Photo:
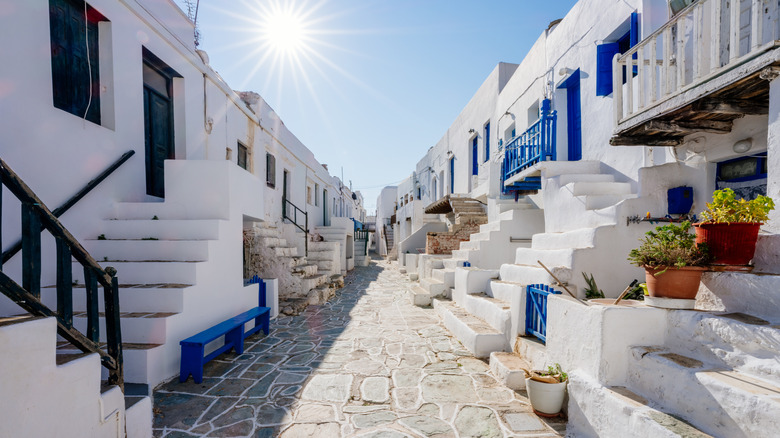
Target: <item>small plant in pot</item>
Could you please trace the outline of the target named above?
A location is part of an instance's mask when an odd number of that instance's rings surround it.
[[[546,371],[526,371],[526,388],[530,402],[536,414],[545,417],[554,417],[558,415],[562,408],[565,395],[566,384],[568,381],[568,376],[561,368],[558,363],[554,367],[550,365]]]
[[[695,298],[702,275],[711,259],[708,248],[705,244],[696,244],[696,236],[688,231],[692,224],[687,221],[680,224],[671,224],[658,227],[654,230],[647,232],[645,238],[639,248],[632,249],[629,255],[628,260],[637,266],[645,268],[646,280],[649,296],[653,297],[691,299]]]
[[[736,194],[731,188],[714,191],[712,202],[707,204],[707,210],[701,213],[702,222],[695,224],[697,243],[706,243],[710,249],[714,259],[712,264],[725,265],[748,265],[754,254],[760,226],[768,220],[768,213],[774,209],[774,203],[771,198],[761,195],[752,200],[736,199]]]

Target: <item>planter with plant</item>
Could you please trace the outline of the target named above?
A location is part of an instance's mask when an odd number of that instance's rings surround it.
[[[768,220],[768,213],[774,209],[774,203],[771,198],[761,195],[752,200],[736,199],[736,194],[731,188],[714,191],[712,202],[707,204],[707,210],[701,213],[702,219],[701,223],[694,224],[696,232],[696,243],[707,243],[714,258],[713,264],[724,265],[748,265],[754,254],[760,226]]]
[[[629,254],[628,260],[637,266],[645,268],[646,276],[646,283],[650,297],[669,298],[694,299],[698,289],[701,277],[711,259],[707,246],[703,244],[696,244],[695,235],[688,232],[691,225],[688,221],[678,224],[671,224],[658,227],[654,230],[647,232],[645,238],[639,248],[634,248]]]
[[[565,390],[568,379],[568,375],[562,370],[558,363],[554,367],[549,365],[547,371],[526,371],[526,388],[528,396],[535,413],[540,416],[551,417],[557,416],[560,412],[562,408],[565,395]]]

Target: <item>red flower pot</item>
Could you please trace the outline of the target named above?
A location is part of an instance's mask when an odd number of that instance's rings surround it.
[[[702,274],[708,269],[704,267],[694,266],[689,266],[681,268],[670,267],[664,272],[656,276],[655,274],[664,270],[663,268],[655,268],[645,267],[646,275],[646,280],[649,296],[654,297],[688,299],[694,299],[698,291]]]
[[[762,223],[695,223],[696,243],[706,243],[714,257],[713,264],[728,265],[748,265],[754,255],[759,229]]]

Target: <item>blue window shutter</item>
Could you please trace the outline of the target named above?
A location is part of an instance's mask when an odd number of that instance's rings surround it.
[[[634,47],[639,41],[639,18],[637,12],[633,12],[630,17],[630,47]]]
[[[604,43],[606,44],[597,45],[597,76],[596,80],[597,96],[606,96],[612,93],[613,89],[612,70],[612,60],[615,54],[619,52],[619,43]]]
[[[490,150],[490,124],[489,122],[485,125],[484,129],[485,147],[485,156],[484,161],[488,161],[489,160]]]

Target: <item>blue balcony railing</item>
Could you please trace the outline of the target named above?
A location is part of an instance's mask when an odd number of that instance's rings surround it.
[[[502,185],[504,192],[512,191],[512,187],[504,187],[504,182],[519,172],[541,161],[556,161],[556,127],[557,115],[556,111],[552,111],[550,101],[546,99],[542,101],[541,115],[540,119],[506,145],[504,152],[504,158],[502,166]],[[525,188],[518,185],[515,189],[521,189]]]
[[[553,294],[562,294],[547,285],[538,284],[526,286],[526,313],[525,330],[527,335],[532,335],[538,338],[543,342],[546,342],[547,306],[548,295]]]

